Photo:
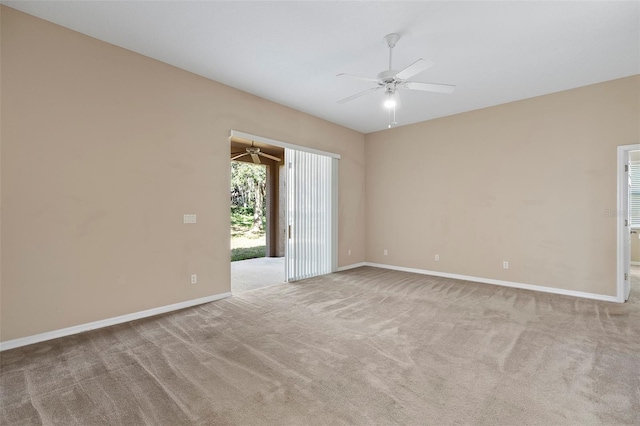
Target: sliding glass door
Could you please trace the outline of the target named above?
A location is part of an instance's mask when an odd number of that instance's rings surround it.
[[[286,164],[287,222],[286,265],[286,281],[293,281],[329,273],[336,269],[336,262],[337,225],[336,221],[337,199],[337,174],[338,160],[329,156],[286,148],[285,153]]]

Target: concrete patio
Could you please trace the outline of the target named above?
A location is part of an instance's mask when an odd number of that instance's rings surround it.
[[[285,257],[264,257],[239,261],[231,262],[231,290],[232,294],[236,294],[276,284],[280,284],[284,282],[285,278]]]

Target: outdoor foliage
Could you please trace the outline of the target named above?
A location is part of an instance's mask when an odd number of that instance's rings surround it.
[[[232,240],[231,261],[236,261],[266,256],[265,233],[266,219],[265,215],[266,175],[266,167],[242,162],[231,162],[231,186],[230,190],[231,204],[230,218],[231,222],[231,236]]]
[[[249,214],[253,215],[253,223],[250,232],[254,233],[258,233],[264,230],[263,224],[265,213],[264,211],[266,191],[266,167],[264,166],[241,162],[234,162],[231,162],[231,188],[230,192],[231,200],[231,214]]]
[[[252,205],[247,207],[244,207],[232,205],[231,208],[231,214],[234,215],[244,215],[253,216],[254,212],[254,209]]]
[[[253,218],[253,214],[248,214],[233,212],[232,210],[231,215],[231,238],[245,236],[251,238],[258,237],[264,235],[264,230],[257,233],[251,233],[254,223]],[[266,224],[266,218],[263,217],[262,227],[264,228]]]
[[[231,262],[237,261],[255,258],[260,258],[266,256],[266,245],[261,246],[247,247],[242,247],[236,248],[231,250]]]

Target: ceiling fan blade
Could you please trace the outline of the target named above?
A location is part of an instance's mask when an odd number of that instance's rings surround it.
[[[373,82],[377,83],[379,80],[375,78],[366,77],[349,74],[343,73],[339,73],[341,74],[337,74],[337,77],[347,77],[365,81]]]
[[[456,86],[455,85],[441,84],[430,83],[416,82],[406,82],[402,84],[402,87],[411,90],[416,90],[433,92],[444,93],[451,93],[455,90]]]
[[[237,159],[243,156],[248,155],[248,153],[246,152],[242,153],[234,153],[230,155],[232,155],[231,160],[232,161]]]
[[[421,58],[415,62],[404,69],[398,72],[395,77],[401,80],[405,80],[421,72],[434,65],[433,62],[425,60]]]
[[[281,160],[281,159],[275,156],[269,154],[263,153],[265,152],[260,152],[259,155],[260,155],[278,162],[282,161]]]
[[[380,87],[374,87],[361,92],[357,93],[354,95],[348,97],[341,100],[337,101],[337,103],[342,104],[367,94],[378,90],[382,88]]]
[[[250,154],[252,158],[254,163],[259,164],[261,164],[261,162],[258,155],[256,154]]]

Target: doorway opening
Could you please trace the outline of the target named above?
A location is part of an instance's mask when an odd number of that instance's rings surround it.
[[[231,160],[266,164],[266,180],[264,205],[265,245],[265,257],[231,262],[231,292],[237,293],[289,281],[294,281],[336,271],[337,267],[337,252],[338,226],[337,221],[338,199],[338,165],[339,155],[231,130]],[[256,214],[257,209],[242,210]]]
[[[629,201],[630,249],[629,287],[630,293],[640,291],[640,150],[629,151],[629,164],[628,168],[629,176]],[[627,300],[630,295],[625,295]]]
[[[284,222],[281,218],[284,214],[284,193],[282,186],[284,179],[284,149],[232,136],[230,145],[231,159],[230,173],[231,235],[231,292],[236,294],[270,285],[278,284],[285,281],[284,268]]]
[[[634,292],[640,291],[640,173],[640,144],[629,145],[619,146],[617,151],[618,157],[617,165],[618,169],[617,190],[617,289],[616,300],[621,303],[629,299],[633,287]]]

